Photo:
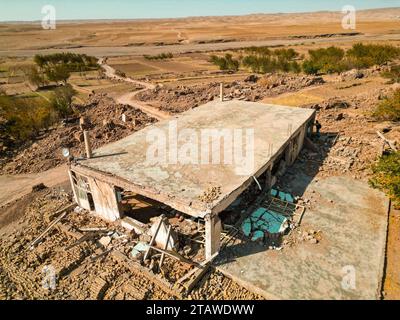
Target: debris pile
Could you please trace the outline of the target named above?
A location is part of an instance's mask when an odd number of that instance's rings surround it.
[[[79,156],[84,154],[83,134],[79,125],[79,116],[87,119],[87,128],[90,134],[92,148],[95,149],[105,144],[119,140],[151,123],[157,121],[141,111],[128,106],[116,104],[112,99],[104,95],[92,95],[90,102],[83,106],[75,106],[77,116],[60,126],[43,133],[34,141],[29,142],[14,153],[10,151],[8,157],[1,159],[1,164],[0,173],[5,174],[36,173],[45,171],[66,162],[61,153],[61,148],[70,148],[71,154],[75,156]]]
[[[236,99],[248,101],[260,101],[265,97],[278,95],[285,92],[296,91],[306,87],[323,83],[324,81],[321,77],[311,76],[298,76],[286,74],[274,75],[270,74],[258,80],[254,77],[249,77],[242,81],[236,81],[224,85],[224,94],[227,99]],[[137,95],[138,99],[155,106],[162,110],[175,114],[194,108],[213,100],[215,97],[219,96],[219,88],[220,84],[214,82],[205,85],[162,87],[158,86],[152,90],[147,90],[142,92]]]
[[[217,199],[218,199],[221,194],[221,187],[219,186],[209,186],[207,190],[203,192],[203,194],[198,197],[200,201],[204,202],[205,203],[211,203]]]
[[[376,106],[382,98],[391,92],[391,87],[386,88],[381,88],[368,92],[348,97],[346,99],[340,98],[332,98],[317,104],[309,105],[305,105],[302,107],[311,107],[317,109],[317,118],[322,125],[322,129],[320,135],[313,138],[313,143],[317,150],[313,150],[303,149],[294,165],[297,169],[302,168],[309,174],[315,175],[318,171],[321,177],[335,175],[350,174],[353,178],[360,179],[365,179],[369,177],[371,173],[370,168],[372,164],[381,151],[382,147],[382,141],[377,134],[377,130],[386,130],[388,139],[395,141],[400,139],[400,132],[396,126],[392,131],[390,124],[382,124],[371,121],[370,113]]]
[[[251,293],[217,272],[206,270],[206,276],[198,277],[197,269],[187,263],[182,263],[165,254],[162,273],[155,273],[149,268],[129,256],[139,236],[122,228],[118,223],[108,223],[71,204],[72,194],[61,189],[47,188],[30,194],[5,208],[0,221],[1,234],[0,243],[0,298],[5,299],[175,299],[179,298],[200,299],[261,299],[261,297]],[[179,290],[173,288],[173,284],[190,272],[198,278],[196,282],[189,281],[190,293],[187,297]],[[63,217],[60,208],[72,208]],[[156,251],[152,254],[159,259],[163,251]],[[44,234],[34,246],[29,245],[42,234]],[[178,218],[174,223],[187,220]],[[166,250],[170,255],[174,250]],[[193,232],[193,223],[189,223]],[[8,215],[15,219],[7,219]]]
[[[301,243],[316,244],[320,243],[323,237],[322,236],[322,231],[320,230],[305,230],[301,228],[298,228],[298,229],[294,231],[286,237],[283,241],[282,245],[285,247],[292,247]]]

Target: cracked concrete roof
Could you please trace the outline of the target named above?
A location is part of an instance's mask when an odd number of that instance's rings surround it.
[[[313,117],[315,110],[232,100],[223,102],[213,101],[183,113],[176,117],[153,124],[119,141],[106,145],[94,151],[94,158],[79,161],[78,166],[101,173],[106,177],[116,177],[133,186],[132,191],[162,202],[179,210],[195,216],[204,216],[206,212],[217,212],[224,209],[234,194],[238,192],[252,180],[252,176],[258,176],[276,155],[284,148],[290,139],[302,125]],[[201,164],[201,155],[208,143],[201,138],[203,129],[224,129],[232,134],[234,143],[233,154],[238,150],[246,151],[246,147],[251,145],[245,142],[247,130],[254,130],[254,145],[249,152],[254,156],[247,171],[238,173],[237,169],[240,165],[236,156],[232,156],[232,164],[224,163],[224,146],[228,147],[230,143],[222,143],[219,147],[220,163]],[[154,164],[149,161],[148,153],[158,156],[163,153],[153,152],[155,148],[153,137],[158,134],[165,137],[167,144],[167,162]],[[175,130],[171,129],[176,124],[179,137],[177,147],[179,160],[170,162],[168,156],[175,143],[169,144],[169,139],[174,136]],[[211,186],[220,188],[216,194],[209,196],[209,201],[205,202],[199,199]],[[198,163],[181,164],[182,155],[191,155]],[[235,138],[235,129],[242,129],[243,139]],[[212,152],[213,158],[219,152]],[[194,142],[188,145],[188,141]],[[195,157],[197,149],[198,157]]]

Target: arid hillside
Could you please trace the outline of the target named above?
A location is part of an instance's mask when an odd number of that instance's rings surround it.
[[[247,41],[262,41],[278,39],[295,40],[301,40],[337,37],[343,37],[342,33],[351,33],[356,32],[356,36],[372,36],[383,35],[396,37],[400,32],[400,8],[365,10],[357,12],[357,30],[344,30],[341,23],[344,15],[340,12],[328,12],[285,14],[261,14],[242,16],[210,17],[202,17],[179,19],[117,21],[101,21],[83,22],[77,21],[65,22],[59,22],[56,30],[43,30],[39,22],[18,24],[0,24],[0,53],[13,52],[17,50],[70,49],[78,50],[84,47],[123,47],[127,49],[150,45],[158,46],[167,45],[212,44]]]

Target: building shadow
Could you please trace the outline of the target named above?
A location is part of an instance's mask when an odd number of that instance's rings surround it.
[[[324,132],[318,136],[314,136],[310,139],[311,145],[306,143],[293,165],[287,168],[285,173],[278,178],[274,187],[282,191],[290,193],[295,197],[302,197],[310,184],[314,179],[320,170],[332,147],[337,143],[338,137],[338,133],[328,132]],[[220,254],[214,263],[217,266],[234,261],[238,258],[243,257],[270,250],[280,250],[283,240],[288,234],[295,230],[290,230],[283,234],[279,235],[265,235],[263,241],[252,241],[250,237],[246,237],[243,233],[241,226],[242,221],[263,204],[261,199],[257,199],[246,211],[241,217],[235,225],[239,232],[233,239],[231,244],[222,247]],[[266,197],[266,194],[258,196],[260,197]]]

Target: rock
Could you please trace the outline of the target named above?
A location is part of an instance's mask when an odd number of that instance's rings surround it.
[[[344,117],[343,113],[340,113],[336,116],[335,120],[338,121],[345,119],[344,118]]]
[[[318,242],[318,240],[314,238],[313,238],[309,240],[309,243],[313,244],[317,244]]]
[[[341,73],[340,77],[341,81],[345,81],[352,80],[360,79],[364,77],[364,73],[362,71],[355,69],[354,69]]]
[[[99,242],[105,247],[106,247],[110,244],[111,240],[111,237],[110,236],[106,236],[101,238],[100,238]]]
[[[249,76],[244,79],[245,82],[250,82],[254,83],[258,81],[259,77],[253,74]]]
[[[43,183],[41,183],[34,185],[32,188],[32,192],[37,192],[47,188]]]

